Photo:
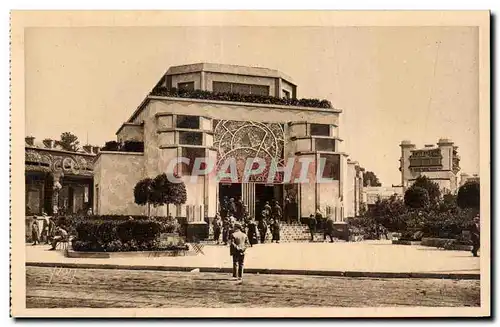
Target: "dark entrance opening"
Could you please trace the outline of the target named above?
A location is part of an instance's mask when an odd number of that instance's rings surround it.
[[[266,203],[268,201],[272,208],[277,200],[283,212],[283,185],[279,184],[269,185],[271,184],[255,184],[255,201],[256,199],[255,207],[255,211],[257,219],[262,218],[262,212]]]
[[[219,186],[219,211],[223,219],[227,214],[227,209],[228,209],[227,205],[232,197],[236,203],[242,196],[242,183],[232,183],[224,184],[220,183]]]

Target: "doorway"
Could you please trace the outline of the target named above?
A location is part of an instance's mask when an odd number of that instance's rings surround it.
[[[272,207],[275,201],[277,201],[283,210],[283,185],[279,184],[255,184],[255,208],[256,216],[259,220],[262,216],[262,212],[267,201]]]

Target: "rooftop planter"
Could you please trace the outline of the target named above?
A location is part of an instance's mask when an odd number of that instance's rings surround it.
[[[279,98],[271,96],[254,95],[250,95],[234,93],[217,93],[209,91],[196,90],[192,91],[185,90],[181,90],[174,88],[169,89],[165,87],[157,87],[151,91],[150,96],[159,96],[198,99],[219,101],[242,102],[277,105],[292,106],[333,109],[331,102],[327,100],[313,99],[297,99],[293,98],[289,99],[285,98]]]
[[[103,151],[126,152],[135,152],[140,153],[144,152],[144,142],[134,141],[126,141],[122,143],[114,141],[110,141],[105,143],[105,146],[100,150]]]

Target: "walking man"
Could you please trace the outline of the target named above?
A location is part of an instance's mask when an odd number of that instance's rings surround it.
[[[234,198],[230,198],[228,210],[228,215],[231,216],[235,217],[237,214],[237,207]]]
[[[275,241],[277,242],[275,243],[279,243],[280,239],[280,224],[278,219],[273,219],[271,223],[272,242]]]
[[[258,243],[257,234],[257,225],[256,221],[252,218],[248,223],[248,230],[247,234],[251,248],[254,244],[256,244]]]
[[[39,236],[39,227],[36,216],[33,216],[31,224],[31,231],[33,244],[32,244],[33,246],[38,244],[40,243]]]
[[[331,216],[328,216],[325,223],[324,230],[324,240],[325,242],[328,235],[332,244],[334,242],[333,238],[334,226],[333,218],[332,220]]]
[[[222,226],[222,221],[220,215],[217,213],[215,218],[213,222],[214,240],[215,241],[219,244],[219,242]]]
[[[317,222],[314,214],[311,214],[309,218],[308,224],[309,226],[310,236],[311,234],[311,240],[309,241],[313,242],[314,240],[314,235],[316,231],[316,228]]]
[[[265,217],[263,217],[258,223],[258,229],[261,243],[265,243],[267,232],[268,227],[267,224]]]
[[[282,218],[282,209],[280,206],[278,201],[275,201],[275,203],[272,209],[272,218],[278,221],[280,221]]]
[[[241,230],[241,225],[237,222],[234,227],[234,231],[230,238],[230,254],[233,259],[233,278],[237,278],[241,282],[242,278],[244,262],[246,248],[249,241],[247,236]]]
[[[476,216],[473,223],[471,227],[471,240],[473,244],[472,253],[475,258],[479,255],[477,253],[480,248],[480,217],[481,216],[477,215]]]
[[[265,215],[268,219],[271,215],[272,211],[271,205],[270,207],[269,201],[266,201],[265,205],[264,206],[264,211],[266,211],[266,215]]]

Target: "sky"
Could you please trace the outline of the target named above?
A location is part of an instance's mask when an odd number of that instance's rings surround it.
[[[115,134],[170,66],[204,62],[262,67],[280,70],[291,77],[298,86],[298,97],[328,99],[337,108],[342,109],[339,129],[344,151],[367,170],[374,171],[384,186],[400,184],[399,160],[401,140],[410,140],[419,147],[435,143],[441,138],[449,138],[454,141],[460,155],[462,172],[479,174],[479,94],[478,29],[474,27],[216,27],[93,27],[71,28],[26,28],[25,36],[26,135],[35,136],[39,142],[45,138],[58,139],[62,132],[71,132],[79,137],[81,144],[104,145],[105,141],[116,140]]]

